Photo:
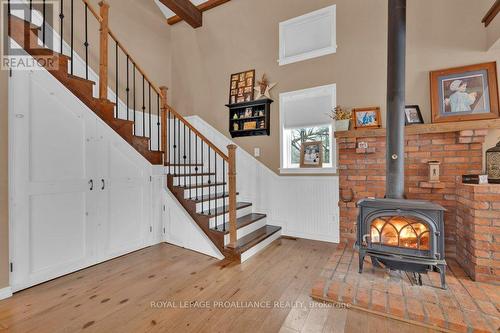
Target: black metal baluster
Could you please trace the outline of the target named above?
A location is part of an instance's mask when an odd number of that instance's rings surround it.
[[[32,0],[30,0],[29,3],[29,12],[30,10],[29,21],[32,22],[33,22],[32,17],[33,5]],[[9,3],[10,5],[10,0]]]
[[[148,80],[149,89],[148,90],[148,98],[149,116],[149,139],[150,137],[149,144],[149,149],[152,150],[152,135],[151,128],[152,130],[151,121],[151,84]]]
[[[189,156],[189,164],[192,164],[191,155],[191,128],[189,128],[188,136],[189,148],[188,146]],[[188,176],[190,192],[189,193],[189,197],[191,197],[192,190],[191,185],[192,185],[191,176],[191,166],[189,169],[189,176]]]
[[[145,137],[146,137],[145,132],[145,95],[145,79],[143,74],[142,87],[142,128],[142,136]]]
[[[136,134],[136,65],[134,61],[133,63],[133,119],[134,123],[133,130],[135,136]]]
[[[173,138],[174,142],[173,147],[173,159],[174,163],[173,165],[174,177],[176,174],[176,165],[177,161],[176,154],[177,145],[176,134],[176,119],[174,115],[173,122]]]
[[[204,141],[202,140],[200,140],[201,144],[201,163],[205,164],[204,163],[204,151],[203,147]],[[204,210],[204,204],[205,200],[204,195],[204,187],[201,187],[201,192],[202,204],[202,213]],[[201,186],[203,185],[203,176],[201,176]],[[202,167],[202,174],[204,170]]]
[[[63,26],[64,14],[64,1],[62,0],[60,2],[60,12],[59,16],[60,20],[60,53],[63,54],[63,40],[64,36],[63,32],[64,24]]]
[[[210,216],[212,214],[212,210],[211,209],[212,205],[211,200],[211,185],[210,187],[211,181],[211,175],[209,175],[208,180],[208,195],[209,209],[208,211]],[[208,173],[211,173],[211,147],[207,145],[208,147]],[[215,229],[217,229],[216,227],[215,225]]]
[[[70,70],[72,75],[73,75],[74,69],[73,61],[74,55],[73,57],[74,41],[74,0],[71,0],[71,4],[70,15],[71,15],[70,19],[71,23],[70,32],[71,35],[70,40],[70,44],[71,52],[70,57],[71,65]]]
[[[115,117],[118,118],[119,118],[119,106],[118,102],[119,98],[119,92],[118,79],[119,81],[118,72],[118,61],[119,63],[118,54],[118,41],[115,40],[115,56],[116,60],[115,65],[115,101],[116,113]]]
[[[167,131],[166,140],[166,145],[168,154],[167,155],[167,163],[169,164],[168,173],[169,174],[171,174],[170,169],[170,163],[171,159],[170,156],[171,152],[170,145],[170,131],[171,133],[170,118],[171,114],[170,113],[170,109],[168,109],[167,118],[167,125],[165,130]]]
[[[223,192],[222,190],[223,207],[224,213],[226,210],[225,211],[226,206],[226,199],[225,195],[226,191],[226,184],[225,163],[226,163],[224,159],[222,159],[223,177]],[[226,214],[224,214],[223,217],[223,230],[225,233],[226,229]]]
[[[89,45],[88,40],[88,5],[89,4],[85,3],[85,40],[84,44],[85,50],[85,77],[88,81],[89,74],[88,76],[89,69],[88,71],[88,53],[89,55],[88,48]]]
[[[186,157],[187,159],[186,152],[186,126],[184,122],[183,125],[183,155],[184,173],[184,181],[183,183],[185,188],[187,187],[186,176],[186,170],[187,162]]]
[[[195,165],[196,163],[195,170],[196,175],[195,180],[195,185],[196,191],[195,189],[196,194],[196,198],[198,201],[198,135],[195,134]]]
[[[157,148],[158,151],[161,151],[160,138],[160,125],[165,126],[165,124],[161,124],[160,109],[160,95],[157,93],[157,133],[157,139],[158,143]],[[165,150],[165,147],[162,148]],[[165,152],[164,153],[165,155]]]
[[[214,165],[215,169],[214,186],[215,186],[214,189],[215,207],[216,212],[215,221],[216,228],[217,230],[218,221],[217,208],[218,210],[217,199],[217,159],[217,154],[215,150],[214,151]],[[225,213],[224,211],[223,214]]]
[[[178,119],[177,126],[177,139],[178,147],[177,154],[178,154],[177,158],[178,162],[177,169],[177,175],[180,175],[181,169],[181,157],[180,152],[181,154],[180,139],[181,136],[180,131],[180,119]],[[178,180],[178,184],[180,185],[180,177]]]
[[[129,56],[127,53],[126,71],[126,98],[127,116],[127,120],[129,120],[129,89]]]
[[[43,44],[45,47],[46,33],[46,26],[45,22],[46,12],[46,0],[43,0],[42,9],[42,28],[43,26],[42,31],[43,32],[42,39]]]

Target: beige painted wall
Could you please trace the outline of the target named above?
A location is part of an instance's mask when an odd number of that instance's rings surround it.
[[[279,85],[271,92],[275,101],[272,108],[271,137],[235,138],[236,143],[253,154],[253,147],[261,147],[261,161],[276,172],[279,167],[279,93],[332,83],[337,83],[337,103],[346,106],[381,106],[384,116],[386,104],[386,66],[387,2],[382,0],[234,0],[229,3],[205,13],[203,28],[194,30],[184,23],[173,26],[172,32],[173,53],[172,78],[172,103],[182,114],[197,114],[228,136],[228,111],[224,105],[228,98],[228,83],[230,74],[255,67],[258,78],[265,72],[272,82],[276,81]],[[426,122],[430,122],[429,71],[445,68],[489,61],[500,61],[500,52],[493,50],[486,52],[487,37],[481,19],[493,0],[408,0],[407,79],[407,104],[419,104]],[[279,22],[332,4],[337,4],[337,37],[338,49],[336,54],[279,67],[277,63],[278,53],[278,26]]]

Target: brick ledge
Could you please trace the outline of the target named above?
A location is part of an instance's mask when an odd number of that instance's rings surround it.
[[[500,129],[500,118],[496,119],[454,122],[443,123],[423,124],[411,125],[405,127],[405,134],[411,135],[414,134],[442,133],[451,132],[458,132],[468,130],[495,129]],[[364,129],[344,131],[335,132],[335,138],[374,137],[386,136],[386,128],[378,128],[376,129]]]

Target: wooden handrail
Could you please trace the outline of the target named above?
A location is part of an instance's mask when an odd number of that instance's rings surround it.
[[[498,13],[500,13],[500,0],[497,0],[493,5],[488,11],[485,15],[482,20],[482,24],[483,22],[486,28],[490,23],[491,23]]]
[[[166,120],[166,116],[168,108],[168,103],[167,98],[168,88],[164,86],[162,86],[161,88],[160,86],[161,93],[160,97],[161,101],[161,122],[163,125],[161,137],[161,151],[165,152],[164,153],[163,155],[164,159],[164,166],[167,161],[167,157],[169,156],[169,152],[168,147],[166,142],[167,134],[167,130],[169,130],[166,125],[167,124]]]
[[[161,95],[161,89],[154,84],[151,79],[147,76],[145,72],[141,67],[134,59],[124,46],[118,39],[111,29],[109,29],[109,35],[117,44],[124,53],[128,56],[131,61],[135,66],[135,67],[148,83],[150,83],[152,88],[160,95]]]
[[[227,247],[235,248],[237,241],[237,226],[236,219],[237,221],[236,204],[237,206],[236,199],[236,152],[237,146],[233,144],[227,146],[229,159],[228,160],[228,175],[229,181],[228,185],[229,195],[229,227],[230,241]]]
[[[191,129],[191,131],[195,134],[210,147],[227,162],[229,162],[229,160],[228,156],[224,153],[194,127],[181,115],[177,112],[170,106],[168,106],[169,111],[176,117],[182,121],[187,127]]]
[[[99,13],[94,8],[88,0],[82,0],[84,4],[86,4],[88,8],[93,15],[98,21],[100,23],[101,23],[103,19]]]

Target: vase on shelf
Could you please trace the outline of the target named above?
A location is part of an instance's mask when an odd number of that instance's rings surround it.
[[[342,120],[335,120],[335,127],[336,131],[345,131],[349,130],[350,120],[351,119],[346,119]]]

